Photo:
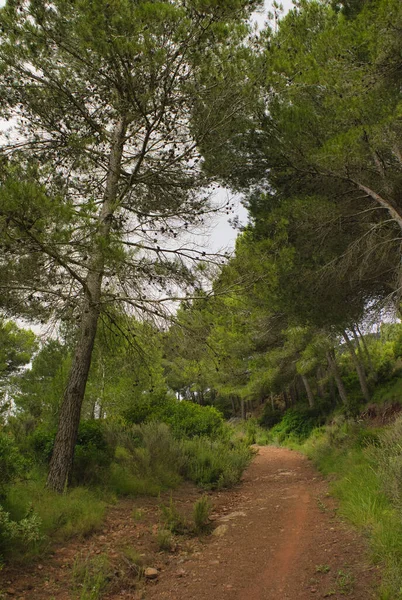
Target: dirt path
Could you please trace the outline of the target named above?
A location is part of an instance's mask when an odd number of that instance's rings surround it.
[[[366,600],[374,597],[373,590],[376,572],[367,565],[364,545],[357,535],[336,518],[333,503],[327,494],[327,487],[307,459],[297,453],[282,448],[264,447],[259,449],[259,454],[245,475],[243,485],[231,498],[230,507],[221,507],[215,532],[222,534],[211,537],[201,552],[181,564],[179,569],[162,574],[159,582],[146,595],[147,600],[221,600],[301,600],[314,598],[350,598]]]
[[[160,523],[159,499],[147,498],[123,501],[110,509],[102,530],[83,540],[76,539],[56,548],[46,557],[24,568],[8,567],[0,571],[0,598],[8,600],[79,600],[81,588],[73,578],[78,564],[84,560],[95,561],[104,556],[109,564],[108,584],[102,596],[104,600],[300,600],[316,598],[367,600],[374,597],[373,590],[379,574],[367,565],[365,545],[358,535],[337,518],[334,502],[328,495],[328,486],[305,457],[286,449],[263,447],[244,476],[243,483],[233,490],[212,493],[214,533],[202,539],[177,536],[172,553],[159,551],[156,534]],[[173,500],[179,511],[189,515],[201,491],[187,483],[173,493]],[[157,581],[140,580],[132,558],[133,553],[141,558],[143,566],[155,567],[158,571]],[[95,600],[98,595],[84,596]],[[168,503],[170,494],[162,502]]]

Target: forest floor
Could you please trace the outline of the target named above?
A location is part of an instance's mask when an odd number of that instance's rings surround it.
[[[336,503],[328,494],[328,484],[316,471],[310,462],[300,454],[283,448],[259,447],[257,456],[245,474],[241,484],[232,490],[211,493],[213,533],[205,537],[175,536],[171,552],[159,551],[157,532],[160,525],[160,503],[170,504],[170,493],[161,499],[123,500],[110,509],[102,530],[83,540],[73,540],[52,550],[50,554],[28,566],[4,568],[0,575],[0,598],[26,600],[94,600],[101,597],[110,600],[303,600],[317,598],[368,600],[373,597],[379,577],[377,568],[370,565],[366,543],[355,531],[338,517]],[[195,501],[200,497],[200,491],[189,485],[183,485],[171,495],[179,512],[190,515]],[[157,569],[157,578],[153,580],[138,576],[140,564]]]

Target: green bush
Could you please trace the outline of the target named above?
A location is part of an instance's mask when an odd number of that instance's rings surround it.
[[[250,462],[253,454],[251,450],[246,444],[239,442],[236,444],[227,441],[211,440],[207,438],[195,438],[191,440],[183,440],[182,445],[183,451],[185,458],[183,469],[183,475],[188,479],[206,488],[221,488],[230,487],[239,482],[243,472]]]
[[[6,488],[9,484],[26,472],[27,468],[27,463],[10,437],[3,432],[0,432],[0,498],[5,495]]]
[[[70,482],[74,485],[88,484],[89,485],[103,483],[106,472],[112,461],[114,450],[113,446],[109,442],[106,435],[106,422],[102,420],[85,420],[80,423],[75,450],[73,468]],[[30,444],[35,456],[35,459],[38,464],[47,465],[50,461],[53,449],[56,431],[42,428],[38,428],[30,437]]]
[[[128,423],[139,424],[155,421],[166,423],[170,426],[175,437],[180,438],[189,438],[199,436],[217,437],[223,425],[223,418],[220,412],[213,407],[209,406],[203,406],[187,401],[179,401],[174,398],[163,395],[158,396],[144,395],[142,399],[137,399],[135,403],[125,412],[124,417]]]
[[[313,430],[324,422],[325,418],[319,408],[311,408],[303,406],[292,408],[287,411],[280,422],[272,428],[270,432],[272,439],[276,439],[281,444],[287,437],[291,436],[297,440],[301,441],[306,439]]]
[[[39,426],[32,434],[29,439],[29,443],[34,453],[35,459],[38,464],[49,464],[53,450],[54,441],[56,433],[56,431],[43,428]]]
[[[354,422],[339,419],[330,426],[313,431],[311,435],[300,448],[313,460],[324,474],[331,475],[333,492],[340,500],[340,514],[365,531],[370,539],[374,560],[382,565],[382,580],[378,598],[385,600],[395,600],[402,597],[402,451],[402,418],[384,431],[369,429]]]
[[[196,533],[202,533],[208,531],[210,524],[210,514],[212,510],[212,505],[211,501],[209,497],[204,495],[196,501],[193,508],[193,513],[194,529]]]
[[[17,548],[20,550],[30,548],[40,541],[42,537],[40,532],[41,526],[41,520],[35,513],[31,511],[22,519],[18,522],[11,519],[9,514],[0,504],[0,557],[5,557],[11,551]]]
[[[114,448],[107,441],[104,429],[104,421],[100,420],[88,420],[80,423],[75,451],[71,482],[75,485],[85,484],[88,485],[102,483],[106,476],[107,471],[112,461],[114,453]]]
[[[259,420],[259,424],[263,427],[270,429],[280,422],[282,420],[283,414],[280,410],[271,408],[273,407],[268,403],[266,403],[262,414]]]

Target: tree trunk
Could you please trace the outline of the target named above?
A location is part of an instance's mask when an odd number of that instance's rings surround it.
[[[335,356],[332,355],[331,351],[328,351],[326,355],[329,367],[333,375],[342,402],[346,405],[348,401],[346,390],[339,371],[338,366],[336,362]]]
[[[359,326],[357,325],[356,324],[356,329],[358,333],[360,341],[361,341],[363,349],[365,353],[370,370],[371,373],[374,380],[376,380],[377,376],[368,347],[364,338],[364,336],[360,330]]]
[[[236,406],[235,401],[233,396],[230,397],[232,407],[232,411],[234,418],[236,415]]]
[[[323,384],[323,380],[325,376],[323,372],[323,370],[321,366],[320,365],[317,369],[316,378],[317,376],[317,385],[318,393],[321,399],[325,399],[325,388]]]
[[[307,377],[305,375],[301,375],[302,380],[306,391],[310,408],[314,407],[314,396],[312,392],[310,384]]]
[[[337,403],[337,401],[336,392],[334,383],[334,379],[333,375],[330,375],[328,381],[329,387],[329,391],[332,402],[335,407]]]
[[[86,279],[85,294],[82,311],[78,339],[60,412],[59,423],[48,473],[47,487],[57,492],[62,493],[67,485],[73,464],[74,452],[79,426],[82,404],[89,372],[100,310],[101,291],[105,260],[104,255],[104,249],[109,237],[111,222],[117,196],[124,140],[127,124],[123,117],[117,124],[113,133],[105,191],[98,224],[98,236],[94,243],[94,249],[90,258],[88,274]]]
[[[370,402],[370,395],[369,391],[365,372],[364,367],[355,351],[353,344],[344,330],[343,336],[348,347],[359,379],[361,389],[366,402]]]
[[[246,420],[246,411],[245,402],[243,398],[240,399],[241,407],[241,418],[242,420]]]
[[[274,399],[274,395],[271,391],[270,395],[270,399],[272,411],[275,411],[275,404]]]
[[[352,326],[350,330],[351,330],[356,346],[358,357],[362,365],[364,366],[365,362],[365,358],[363,353],[361,341],[354,327]]]

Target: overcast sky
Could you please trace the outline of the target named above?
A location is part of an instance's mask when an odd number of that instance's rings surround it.
[[[234,204],[234,212],[228,216],[225,214],[218,217],[214,217],[211,221],[208,233],[204,232],[197,235],[198,239],[196,243],[215,251],[223,249],[229,250],[233,249],[238,232],[230,225],[229,220],[237,216],[240,222],[244,225],[247,221],[247,212],[241,204],[239,198],[235,198],[226,190],[221,190],[218,194],[217,198],[219,204],[224,204],[229,198],[233,200]],[[266,0],[264,9],[254,14],[253,20],[259,28],[263,26],[266,21],[268,12],[272,4],[271,0]],[[292,6],[292,0],[281,0],[285,15]],[[0,7],[5,4],[5,0],[0,0]]]

